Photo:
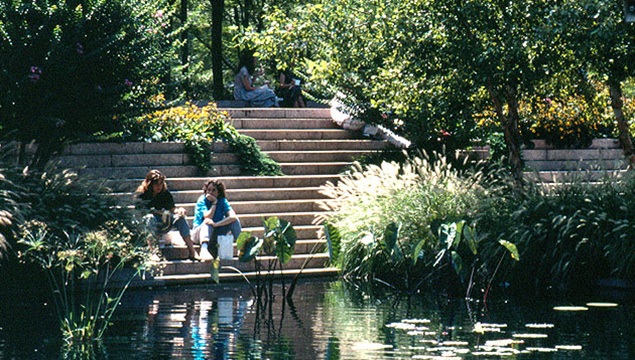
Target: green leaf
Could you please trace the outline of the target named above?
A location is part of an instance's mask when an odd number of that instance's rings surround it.
[[[452,246],[457,233],[457,223],[451,223],[449,224],[441,224],[439,228],[439,238],[440,244],[444,247],[449,250]]]
[[[401,225],[393,222],[388,225],[385,229],[384,234],[384,243],[387,249],[391,251],[395,250],[400,230]]]
[[[323,226],[329,252],[329,258],[332,263],[338,260],[341,248],[341,234],[337,228],[327,221],[325,221]]]
[[[251,235],[248,240],[245,242],[243,250],[239,254],[239,262],[248,262],[256,258],[256,257],[260,252],[264,243],[264,240]]]
[[[459,277],[461,282],[464,283],[466,278],[467,278],[467,270],[461,257],[456,251],[452,251],[451,254],[452,262],[453,268],[454,266],[455,271]]]
[[[516,245],[508,241],[504,240],[499,240],[499,243],[507,249],[510,253],[512,258],[517,261],[520,261],[520,256],[517,248]]]
[[[251,238],[252,238],[252,234],[249,232],[241,232],[237,239],[236,240],[236,248],[238,249],[239,253],[244,252],[244,247],[247,241]]]
[[[219,275],[220,265],[220,261],[217,257],[217,259],[213,259],[211,268],[210,273],[212,279],[217,285],[219,282]]]
[[[420,240],[415,246],[412,253],[413,261],[413,265],[417,265],[416,264],[419,258],[419,255],[425,243],[425,240]]]
[[[477,236],[476,232],[473,228],[469,226],[465,226],[463,229],[463,238],[474,255],[478,254],[477,253]]]

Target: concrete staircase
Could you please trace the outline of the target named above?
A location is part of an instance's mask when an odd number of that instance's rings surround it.
[[[214,143],[213,170],[201,175],[183,151],[183,144],[170,143],[79,144],[69,147],[59,160],[63,166],[77,169],[80,174],[110,179],[119,186],[119,196],[129,197],[150,169],[158,169],[167,175],[167,182],[178,206],[186,209],[191,224],[196,200],[202,193],[202,188],[208,177],[214,177],[224,182],[227,188],[227,197],[242,222],[243,230],[261,237],[263,233],[262,219],[274,216],[290,221],[299,236],[291,262],[284,265],[286,275],[294,275],[304,266],[303,276],[336,274],[338,269],[329,267],[325,240],[318,238],[319,225],[313,224],[316,215],[323,212],[318,203],[326,199],[319,192],[319,186],[329,181],[337,181],[339,173],[356,158],[388,147],[385,141],[362,139],[360,134],[340,129],[331,121],[329,109],[270,109],[234,108],[225,110],[230,114],[233,126],[241,133],[255,138],[262,150],[279,163],[285,176],[240,176],[235,155],[229,153],[226,143]],[[162,263],[162,274],[158,276],[147,275],[137,286],[178,284],[210,281],[211,263],[187,261],[187,251],[184,245],[176,240],[175,245],[165,246],[162,251],[167,260]],[[255,276],[253,264],[240,263],[235,255],[234,260],[221,262],[221,281],[243,278],[234,268],[249,276]],[[263,256],[259,259],[264,262],[271,259]]]
[[[594,182],[606,177],[613,177],[618,176],[626,171],[627,167],[618,139],[595,139],[589,148],[581,149],[555,149],[542,140],[533,140],[534,148],[523,148],[522,154],[526,169],[524,175],[527,180],[540,182],[549,186],[568,182],[574,179]],[[486,159],[489,155],[489,147],[471,149],[468,153],[475,159]]]

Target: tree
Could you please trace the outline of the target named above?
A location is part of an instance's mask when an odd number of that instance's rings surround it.
[[[635,24],[625,22],[622,1],[590,0],[582,1],[568,1],[558,9],[558,16],[562,26],[560,30],[568,46],[580,63],[581,67],[591,76],[596,76],[609,87],[610,104],[614,114],[619,134],[619,139],[624,155],[628,162],[631,169],[635,168],[635,154],[628,123],[624,113],[622,84],[627,80],[635,78]]]
[[[0,108],[1,134],[24,143],[34,141],[39,145],[32,165],[42,165],[67,140],[89,136],[98,131],[112,132],[119,129],[123,118],[141,108],[149,93],[157,88],[159,79],[168,69],[166,62],[170,49],[170,39],[163,34],[166,26],[164,2],[142,2],[130,0],[97,1],[79,0],[74,1],[46,0],[36,1],[18,0],[0,3],[0,94]]]

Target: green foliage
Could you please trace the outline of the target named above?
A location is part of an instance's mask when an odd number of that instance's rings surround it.
[[[146,266],[152,253],[147,247],[149,235],[145,230],[141,220],[130,208],[119,202],[103,185],[80,178],[75,173],[47,168],[45,172],[31,172],[4,166],[1,170],[5,180],[0,182],[1,193],[11,194],[10,199],[22,205],[13,217],[17,243],[12,244],[21,259],[35,263],[46,272],[58,312],[63,338],[68,343],[92,341],[102,336],[115,309],[129,282],[122,285],[112,283],[115,276],[121,281],[122,270],[128,269],[128,281]]]
[[[275,255],[280,264],[286,264],[290,259],[294,252],[297,235],[294,228],[288,221],[274,217],[263,219],[264,233],[264,237],[260,239],[248,232],[242,232],[237,239],[237,248],[239,252],[239,258],[241,262],[248,262],[254,260],[259,253],[263,251],[265,255]]]
[[[349,173],[344,175],[337,185],[331,184],[322,187],[321,192],[332,199],[324,204],[333,212],[326,216],[330,224],[336,227],[341,235],[342,251],[341,266],[344,274],[352,278],[369,279],[378,279],[398,287],[413,287],[428,274],[423,270],[433,265],[439,239],[429,226],[438,218],[461,218],[471,213],[479,197],[484,194],[481,184],[482,173],[462,173],[454,168],[442,157],[435,153],[435,160],[428,157],[412,158],[403,164],[383,162],[380,166],[370,165],[363,167],[358,165]]]
[[[26,142],[33,140],[45,147],[40,155],[45,157],[55,144],[99,131],[114,132],[120,130],[122,115],[141,110],[148,94],[156,88],[162,75],[166,73],[170,50],[170,38],[164,33],[167,28],[163,14],[169,12],[164,1],[135,1],[125,0],[103,1],[73,1],[46,0],[35,2],[19,0],[0,4],[0,92],[4,93],[0,101],[0,117],[3,137],[9,134],[15,139]]]
[[[237,135],[228,141],[231,151],[238,155],[241,174],[258,176],[275,175],[282,175],[281,169],[279,164],[270,158],[267,154],[263,153],[253,138],[243,135]]]
[[[331,264],[337,265],[340,264],[341,258],[341,235],[338,229],[329,222],[325,220],[323,224],[323,229],[324,235],[326,239],[329,252],[329,257]]]
[[[178,141],[185,142],[185,150],[190,156],[193,163],[197,165],[201,173],[205,173],[212,168],[211,162],[213,155],[213,142],[220,141],[227,143],[233,153],[237,155],[242,175],[281,175],[280,166],[263,153],[253,138],[240,134],[230,125],[228,113],[218,110],[216,103],[209,103],[203,107],[187,101],[185,105],[167,108],[143,116],[128,123],[129,139],[149,141]],[[158,105],[164,102],[165,98],[161,95],[152,101]]]
[[[614,277],[631,280],[635,278],[632,241],[635,231],[633,199],[635,195],[633,188],[634,175],[628,174],[619,179],[607,178],[594,185],[580,179],[569,179],[568,183],[550,190],[540,187],[529,187],[521,192],[506,188],[492,191],[489,197],[480,202],[481,210],[477,212],[476,220],[483,236],[488,239],[482,252],[485,259],[495,259],[500,248],[497,244],[498,239],[508,239],[516,245],[518,253],[512,252],[514,257],[523,259],[512,267],[509,261],[503,263],[504,270],[513,285],[521,287],[531,284],[533,289],[542,291],[550,286],[566,285],[573,289],[583,289],[601,277]],[[505,247],[510,243],[502,243]]]

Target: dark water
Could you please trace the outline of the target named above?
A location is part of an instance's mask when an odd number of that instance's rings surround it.
[[[554,305],[584,305],[588,302],[608,301],[600,296],[589,299],[532,303],[520,299],[482,303],[448,299],[431,294],[407,297],[389,293],[371,294],[350,288],[339,282],[308,282],[299,285],[295,292],[293,305],[283,303],[279,295],[271,305],[258,306],[248,287],[236,285],[160,289],[128,292],[117,312],[101,347],[94,350],[95,358],[104,359],[425,359],[635,359],[635,322],[633,305],[610,299],[617,307],[589,307],[584,311],[556,311]],[[62,352],[54,310],[37,299],[16,299],[5,296],[0,298],[0,359],[43,359],[72,358],[73,353]],[[492,340],[503,340],[497,344]]]

